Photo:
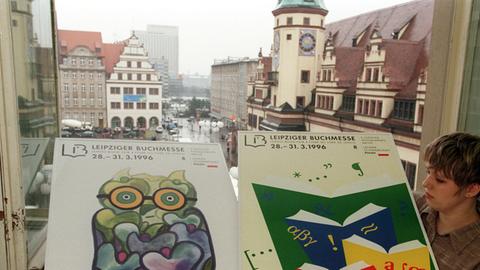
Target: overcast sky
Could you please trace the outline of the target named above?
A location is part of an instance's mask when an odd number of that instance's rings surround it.
[[[104,42],[111,42],[128,38],[133,30],[146,30],[146,24],[170,25],[179,26],[179,67],[180,73],[189,74],[198,73],[206,75],[210,74],[210,67],[215,59],[221,59],[229,57],[256,57],[261,46],[265,53],[269,52],[273,37],[274,18],[271,12],[276,6],[277,0],[143,0],[84,0],[80,1],[64,0],[55,0],[59,28],[63,29],[101,32]],[[375,10],[411,1],[409,0],[324,0],[329,12],[326,18],[327,23]]]

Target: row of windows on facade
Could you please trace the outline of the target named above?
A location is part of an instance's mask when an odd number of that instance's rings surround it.
[[[72,72],[64,71],[63,73],[63,77],[65,78],[69,78],[71,77],[73,79],[77,79],[77,73],[78,72]],[[79,76],[78,77],[81,79],[85,79],[86,75],[86,72],[79,72]],[[94,78],[94,74],[93,72],[89,72],[88,75],[89,79],[93,80]],[[97,78],[99,79],[103,79],[104,77],[103,73],[97,73]]]
[[[133,95],[134,93],[134,88],[132,87],[123,87],[123,94],[126,95]],[[121,88],[119,87],[111,87],[110,90],[110,94],[115,95],[120,95],[121,93]],[[148,91],[149,95],[159,95],[159,88],[149,88]],[[137,95],[146,95],[146,88],[136,88],[135,91]]]
[[[376,117],[381,117],[383,108],[383,101],[379,100],[371,99],[365,99],[359,98],[357,101],[357,106],[356,113],[360,115],[366,115]],[[397,119],[409,121],[413,121],[415,117],[415,101],[411,100],[398,100],[394,102],[393,117]],[[316,106],[318,109],[333,110],[334,96],[322,95],[317,95]],[[355,110],[355,96],[343,96],[341,111],[354,112]],[[418,121],[422,121],[423,117],[423,105],[419,105],[418,117]]]
[[[123,121],[124,125],[123,126],[133,128],[135,124],[135,120],[132,117],[128,116],[126,117],[125,117]],[[111,119],[111,128],[120,127],[122,126],[122,121],[118,116],[116,116]],[[136,127],[141,128],[146,128],[146,121],[147,121],[145,117],[138,117],[136,120]],[[151,117],[149,120],[149,125],[150,127],[154,127],[158,126],[159,122],[158,118],[156,117]]]
[[[356,114],[365,115],[376,117],[381,117],[383,108],[383,101],[371,99],[358,99]],[[393,118],[409,121],[414,121],[415,113],[415,101],[409,100],[399,100],[394,102]],[[316,108],[328,110],[333,110],[334,96],[322,95],[317,95],[316,102]],[[343,96],[341,108],[342,111],[351,112],[355,112],[355,96]],[[305,97],[299,96],[296,99],[296,106],[305,106]],[[418,121],[421,122],[423,118],[423,105],[420,104],[418,114]],[[263,90],[255,90],[255,98],[263,98]],[[273,106],[276,107],[276,94],[273,97]]]
[[[88,66],[92,66],[93,67],[96,62],[96,66],[102,66],[102,61],[101,59],[97,59],[89,58],[87,59],[79,57],[64,57],[63,60],[63,64],[66,65],[70,64],[73,65],[77,65],[77,62],[80,66],[84,66],[88,64]]]
[[[70,104],[70,98],[68,97],[64,97],[64,105],[67,106],[80,106],[78,105],[85,106],[93,106],[97,105],[99,106],[103,106],[103,100],[102,98],[98,98],[97,100],[97,104],[95,104],[95,98],[90,98],[89,101],[90,101],[87,105],[87,98],[81,98],[81,104],[79,104],[79,99],[77,98],[72,98],[72,104]]]
[[[134,67],[136,68],[140,68],[142,67],[142,63],[141,61],[133,62],[137,64],[134,66],[133,66],[131,61],[127,61],[127,67],[130,68]]]
[[[383,73],[383,68],[379,67],[366,67],[364,70],[365,77],[363,79],[364,82],[385,82],[385,76]],[[329,82],[334,81],[334,73],[332,69],[322,69],[321,74],[317,72],[317,79],[318,81],[322,81]],[[426,83],[426,76],[425,72],[422,72],[419,77],[419,82],[422,83]]]
[[[385,82],[385,75],[380,73],[384,70],[379,67],[370,67],[365,69],[365,73],[364,82]],[[328,82],[334,81],[335,75],[333,69],[323,69],[317,73],[317,81]],[[301,70],[301,83],[310,83],[310,71],[306,70]],[[419,83],[426,83],[426,76],[423,72],[419,77]],[[263,77],[263,75],[258,75],[257,77]]]
[[[383,70],[382,68],[378,67],[367,67],[369,68],[365,68],[365,77],[363,81],[368,82],[385,82],[385,77],[384,75],[380,76],[380,72],[384,71]],[[321,72],[317,73],[317,81],[327,82],[331,82],[334,81],[335,75],[333,69],[322,69]]]
[[[117,76],[118,80],[133,80],[134,75],[137,81],[142,81],[146,80],[147,81],[151,81],[151,74],[135,74],[130,73],[126,74],[118,73]]]
[[[65,92],[69,91],[70,87],[70,84],[65,82],[63,88]],[[99,94],[103,94],[103,86],[102,84],[98,84],[97,87],[98,92],[99,90]],[[80,91],[84,93],[86,92],[86,84],[80,84]],[[90,93],[93,93],[95,90],[95,85],[90,83],[89,88]],[[76,82],[75,84],[74,82],[71,86],[73,92],[75,92],[78,90]]]
[[[301,24],[298,22],[294,22],[294,18],[292,17],[287,17],[286,20],[286,25],[294,25],[294,23]],[[311,25],[311,22],[310,17],[303,17],[303,25]],[[281,22],[279,17],[278,19],[277,17],[276,26],[280,26]],[[323,27],[324,25],[324,20],[322,19],[320,23],[320,26]]]
[[[146,109],[146,103],[144,102],[135,102],[137,103],[131,102],[124,102],[123,105],[123,109],[134,109],[134,105],[136,104],[136,109],[140,109],[142,110]],[[112,109],[122,109],[121,106],[121,102],[111,102],[110,107]],[[152,103],[149,103],[149,109],[154,110],[158,110],[159,108],[159,103],[154,102],[150,102]]]
[[[84,112],[80,113],[78,112],[74,112],[70,113],[66,112],[65,114],[64,112],[64,119],[74,119],[82,121],[87,121],[87,117],[88,113]],[[104,115],[104,114],[100,112],[100,113],[97,114],[94,112],[89,113],[92,124],[93,123],[95,119],[103,119]]]

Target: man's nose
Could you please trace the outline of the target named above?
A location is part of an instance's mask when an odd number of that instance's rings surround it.
[[[423,187],[426,188],[430,187],[430,177],[431,179],[430,175],[427,175],[423,181],[422,184]]]

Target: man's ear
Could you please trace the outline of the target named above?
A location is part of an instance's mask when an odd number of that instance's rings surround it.
[[[471,185],[467,186],[465,196],[469,198],[473,197],[477,197],[480,193],[480,184],[476,183],[474,184],[469,184]]]

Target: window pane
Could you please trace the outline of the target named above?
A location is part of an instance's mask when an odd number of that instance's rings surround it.
[[[47,218],[49,203],[49,196],[48,185],[51,181],[51,176],[54,138],[58,137],[57,94],[55,75],[56,65],[54,61],[54,46],[51,29],[43,25],[51,25],[51,11],[50,1],[27,1],[32,4],[17,5],[17,11],[11,13],[12,19],[17,22],[17,26],[11,28],[13,41],[14,55],[14,70],[16,85],[16,91],[18,95],[18,106],[22,163],[22,179],[25,198],[25,204],[28,208],[26,212],[26,222],[28,253],[28,258],[35,254],[46,237],[44,230],[47,223]],[[68,96],[62,99],[66,104],[70,102]],[[68,84],[63,84],[64,90],[68,92]],[[74,58],[71,63],[76,63]]]
[[[480,4],[478,1],[473,3],[473,8],[470,27],[470,36],[467,45],[467,54],[465,68],[464,88],[462,92],[462,102],[460,108],[459,130],[462,130],[480,135],[480,54],[480,29],[479,25],[480,17],[477,15],[480,14]]]

